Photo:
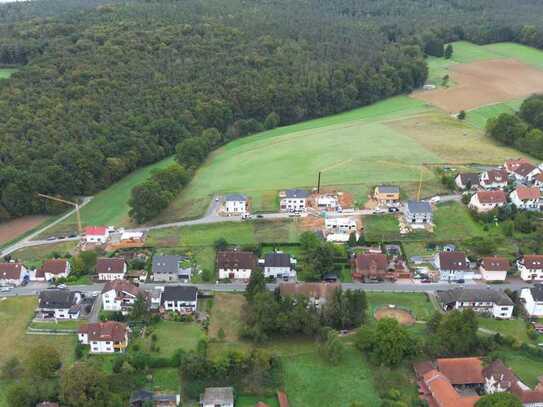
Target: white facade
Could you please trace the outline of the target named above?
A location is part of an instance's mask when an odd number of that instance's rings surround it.
[[[66,261],[66,266],[64,272],[57,274],[55,274],[47,272],[44,273],[45,280],[48,281],[55,279],[68,277],[71,271],[71,266],[69,262],[70,261]]]
[[[474,209],[478,212],[481,213],[488,212],[499,207],[503,207],[505,203],[501,202],[502,203],[490,202],[492,203],[481,202],[479,199],[479,194],[475,193],[471,198],[469,204],[469,208]]]
[[[78,333],[78,338],[80,343],[84,345],[89,345],[89,350],[91,354],[112,353],[119,352],[120,348],[118,346],[116,347],[114,342],[110,340],[108,341],[89,341],[87,333]],[[128,334],[126,334],[125,343],[128,344]]]
[[[1,270],[0,273],[0,286],[5,285],[10,285],[17,286],[21,284],[27,275],[30,280],[30,275],[28,271],[23,264],[20,267],[20,271],[17,275],[17,273],[8,272],[4,274]]]
[[[480,272],[483,279],[487,281],[506,281],[507,271],[493,271],[485,270],[483,266],[480,266]]]
[[[505,319],[510,319],[512,316],[514,305],[498,305],[493,302],[486,302],[482,301],[478,302],[461,302],[457,301],[455,305],[455,309],[460,310],[471,309],[475,312],[482,313],[486,313],[493,316],[494,318]]]
[[[103,310],[108,311],[124,311],[122,309],[130,306],[134,304],[136,300],[136,296],[126,292],[118,293],[121,295],[117,295],[117,291],[114,289],[109,290],[109,291],[102,293],[102,304]]]
[[[182,314],[191,314],[195,312],[197,308],[197,295],[196,300],[192,301],[183,301],[179,300],[165,301],[162,305],[166,311],[174,311],[178,312]]]
[[[50,311],[54,311],[54,318],[60,320],[72,319],[75,320],[79,319],[80,313],[79,311],[76,312],[71,314],[69,313],[70,309],[68,308],[62,309],[58,308],[60,309],[48,310]]]
[[[219,279],[249,279],[252,271],[251,269],[227,269],[219,268]]]
[[[357,231],[357,223],[355,219],[351,218],[339,217],[341,218],[325,218],[325,228],[329,231],[337,233],[345,233],[349,234]]]
[[[224,212],[228,214],[244,214],[248,213],[247,208],[247,201],[243,200],[229,200],[224,202]]]
[[[521,200],[518,196],[517,192],[515,189],[510,195],[511,202],[519,209],[528,210],[538,210],[540,206],[540,199],[531,199]]]
[[[536,266],[534,265],[530,266],[531,268],[526,267],[521,260],[517,262],[517,268],[520,273],[521,279],[525,281],[543,280],[543,262]]]
[[[123,270],[124,271],[116,273],[112,272],[106,272],[98,273],[99,280],[104,281],[120,280],[124,279],[125,276],[127,271],[127,267],[126,263],[124,263]]]
[[[306,198],[293,198],[283,197],[285,198],[281,198],[280,205],[280,207],[281,211],[294,212],[302,212],[306,210]]]
[[[534,299],[530,288],[523,288],[520,293],[520,297],[524,307],[527,313],[530,317],[543,317],[543,301],[539,301]]]
[[[334,210],[338,208],[339,204],[337,196],[329,195],[319,195],[316,200],[317,206],[320,209]]]

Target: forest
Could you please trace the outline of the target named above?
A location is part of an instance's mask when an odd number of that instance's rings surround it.
[[[71,197],[94,194],[137,168],[174,154],[179,143],[178,160],[185,168],[192,168],[201,158],[190,158],[189,147],[204,151],[270,126],[282,125],[352,109],[423,86],[428,74],[424,55],[442,56],[446,42],[463,39],[479,43],[513,41],[543,48],[543,28],[538,0],[384,0],[307,0],[302,2],[249,0],[218,1],[132,0],[38,0],[0,5],[0,66],[20,69],[8,79],[0,81],[0,220],[54,210],[36,197],[36,192]]]

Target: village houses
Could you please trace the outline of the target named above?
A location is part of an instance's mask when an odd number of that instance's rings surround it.
[[[350,237],[351,233],[355,233],[356,240],[359,238],[358,225],[356,219],[352,217],[340,217],[336,218],[325,218],[325,230],[326,240],[332,242],[340,243],[344,243],[348,241]]]
[[[145,291],[130,282],[126,280],[110,280],[105,285],[102,291],[102,300],[103,310],[108,311],[119,311],[126,315],[130,310],[139,296],[145,296]]]
[[[280,193],[280,210],[283,212],[305,212],[307,207],[307,201],[309,194],[307,191],[300,189],[289,189]]]
[[[482,172],[480,179],[480,185],[485,189],[490,190],[501,189],[505,188],[508,184],[508,172],[504,169],[493,169]]]
[[[463,190],[467,190],[476,188],[480,182],[480,175],[477,173],[459,173],[455,179],[455,183],[458,189]]]
[[[535,284],[534,287],[530,287],[522,288],[520,294],[520,298],[524,308],[529,316],[538,318],[543,317],[543,284]]]
[[[243,216],[248,214],[249,210],[249,202],[248,197],[242,194],[229,194],[225,196],[223,204],[222,209],[223,214],[230,216]]]
[[[425,201],[409,201],[405,204],[404,211],[405,218],[408,224],[417,225],[432,224],[432,209],[430,203]]]
[[[440,281],[461,281],[474,278],[474,274],[469,267],[469,262],[465,254],[466,253],[455,251],[446,251],[438,253],[435,257],[435,265],[440,273]]]
[[[504,206],[507,202],[507,198],[505,192],[501,190],[497,190],[495,191],[480,191],[474,194],[471,198],[469,204],[469,208],[473,209],[479,213],[489,212],[494,209]]]
[[[375,188],[374,193],[374,198],[377,202],[379,206],[396,206],[400,204],[400,188],[397,186],[380,185]]]
[[[539,168],[528,162],[524,162],[514,167],[509,173],[512,178],[518,183],[528,183],[533,182],[535,178],[541,171]]]
[[[178,281],[183,282],[189,282],[192,276],[192,266],[189,258],[185,256],[167,255],[154,255],[152,261],[152,265],[153,281],[158,282],[174,282]]]
[[[511,202],[519,209],[522,210],[540,210],[541,203],[540,201],[541,193],[538,187],[532,187],[518,186],[510,195]]]
[[[493,256],[483,257],[479,267],[480,274],[485,281],[505,281],[508,272],[510,268],[510,264],[506,257]]]
[[[65,259],[47,259],[43,264],[40,270],[39,269],[36,273],[41,276],[47,281],[55,280],[59,278],[66,278],[70,274],[71,270],[70,262]]]
[[[115,353],[124,352],[128,346],[129,334],[129,329],[126,324],[114,321],[107,321],[105,322],[91,323],[80,326],[78,333],[78,340],[83,345],[89,345],[90,353],[92,354],[109,353]]]
[[[103,226],[91,226],[84,229],[84,235],[82,239],[84,242],[94,244],[104,244],[108,241],[109,237],[109,231],[107,227]]]
[[[251,252],[235,250],[228,250],[226,251],[219,251],[217,254],[217,259],[216,263],[219,274],[219,279],[244,280],[248,280],[252,272],[256,269],[257,263],[257,257]]]
[[[0,263],[0,285],[10,285],[17,286],[21,284],[24,280],[29,278],[29,273],[25,266],[20,263],[11,262],[9,263]]]
[[[100,281],[120,280],[124,278],[127,272],[127,264],[123,258],[98,258],[96,264],[96,272]]]
[[[525,281],[532,281],[536,280],[539,281],[543,280],[543,255],[525,255],[517,261],[517,268],[520,274],[521,279]]]
[[[286,280],[296,279],[296,272],[295,268],[297,261],[287,253],[279,252],[274,252],[270,253],[267,253],[264,258],[259,260],[259,265],[263,268],[265,277]]]
[[[165,286],[162,291],[160,298],[160,308],[161,312],[167,312],[172,311],[184,315],[192,314],[197,311],[198,291],[197,287],[192,286],[175,285],[177,286]]]
[[[457,287],[449,290],[438,290],[436,296],[441,306],[444,311],[472,309],[475,312],[488,315],[500,319],[511,319],[515,303],[503,292],[489,288],[471,288]]]
[[[38,297],[38,306],[36,314],[36,318],[42,320],[66,320],[70,319],[74,320],[79,319],[81,309],[82,295],[80,291],[73,291],[66,289],[50,288],[41,291]]]

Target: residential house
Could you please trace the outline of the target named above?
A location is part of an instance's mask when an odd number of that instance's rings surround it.
[[[142,389],[132,393],[129,402],[130,407],[144,407],[148,406],[159,407],[176,407],[180,405],[181,399],[180,394],[175,394],[159,393]]]
[[[5,285],[12,285],[17,286],[21,284],[25,279],[29,279],[29,274],[27,269],[23,264],[19,263],[9,262],[11,263],[0,263],[0,286]]]
[[[512,316],[514,304],[510,298],[504,292],[488,288],[471,288],[457,287],[449,290],[438,290],[436,296],[444,311],[471,309],[478,313],[490,315],[499,319],[510,319]]]
[[[532,185],[542,190],[543,190],[543,172],[538,174],[537,174],[534,179],[534,184]]]
[[[472,279],[474,273],[470,271],[468,259],[466,257],[465,253],[456,251],[449,252],[445,251],[437,254],[435,258],[435,266],[440,272],[440,281],[457,281],[461,280]]]
[[[368,253],[364,254],[357,254],[355,260],[355,272],[352,273],[354,279],[365,281],[371,280],[376,281],[381,281],[385,279],[389,279],[394,280],[394,273],[388,273],[388,260],[386,255],[381,253]]]
[[[153,281],[158,282],[176,281],[189,282],[192,276],[192,265],[189,258],[185,256],[163,255],[153,255],[152,265]]]
[[[341,217],[337,218],[326,218],[325,222],[326,240],[331,242],[344,243],[348,241],[351,233],[355,233],[356,239],[359,239],[358,226],[356,219],[351,217]]]
[[[145,296],[145,291],[130,282],[126,280],[110,280],[105,285],[102,291],[102,302],[103,310],[108,311],[120,311],[126,315],[134,304],[138,296]]]
[[[295,268],[297,261],[287,253],[279,252],[273,252],[265,255],[264,259],[259,259],[259,264],[263,268],[265,277],[285,280],[296,279],[296,272]]]
[[[186,286],[178,285],[176,286],[165,286],[161,294],[161,311],[174,311],[184,315],[194,313],[197,309],[198,289],[194,286]]]
[[[501,189],[505,188],[508,184],[508,174],[506,170],[501,168],[499,169],[493,169],[483,172],[480,177],[480,184],[483,188],[488,190]]]
[[[100,244],[104,244],[108,241],[109,237],[109,231],[107,227],[103,226],[91,226],[84,229],[84,235],[82,240],[87,243]]]
[[[309,195],[307,191],[300,189],[288,189],[290,190],[283,191],[280,195],[280,210],[283,212],[305,212],[307,205],[307,199]]]
[[[116,280],[124,279],[127,271],[127,264],[123,258],[98,258],[96,265],[96,271],[98,275],[98,279],[101,281],[105,281]]]
[[[333,211],[337,211],[341,210],[339,198],[337,194],[328,193],[324,193],[318,195],[316,199],[316,204],[318,209],[321,210]]]
[[[408,201],[405,205],[404,209],[404,213],[407,223],[414,225],[417,224],[427,224],[432,223],[432,210],[431,206],[429,202],[421,201]]]
[[[333,296],[336,291],[341,288],[341,283],[328,283],[322,282],[302,283],[286,282],[279,284],[279,292],[282,297],[302,296],[309,299],[310,304],[318,308],[322,306]]]
[[[517,396],[520,400],[523,406],[528,407],[539,407],[543,406],[543,385],[540,380],[537,386],[532,390],[527,386],[515,375],[513,371],[505,366],[500,359],[494,361],[487,367],[483,370],[484,380],[484,390],[486,394],[492,394],[502,392],[509,392]]]
[[[83,325],[79,328],[78,337],[79,342],[84,345],[89,345],[91,354],[110,353],[115,353],[124,352],[128,345],[129,329],[126,324],[114,321],[107,321],[105,322],[91,323]]]
[[[459,173],[455,179],[455,183],[457,187],[461,190],[467,190],[476,188],[480,182],[480,175],[477,173]]]
[[[396,206],[400,204],[400,188],[397,186],[380,185],[375,188],[374,193],[374,198],[377,202],[379,206]]]
[[[517,261],[517,268],[520,273],[521,279],[525,281],[543,280],[543,255],[525,255]]]
[[[474,194],[471,198],[469,203],[469,207],[475,210],[480,213],[488,212],[499,207],[504,206],[507,202],[507,198],[505,192],[501,190],[497,190],[495,191],[480,191]]]
[[[483,279],[487,281],[505,281],[508,272],[510,268],[510,264],[508,260],[504,257],[494,256],[488,256],[483,258],[480,265],[479,270]]]
[[[65,259],[49,259],[44,262],[41,268],[41,272],[43,275],[45,280],[48,281],[55,280],[59,278],[66,278],[70,274],[71,268],[69,261]]]
[[[519,165],[514,168],[510,173],[514,180],[519,183],[528,183],[533,182],[535,178],[541,171],[539,168],[530,163],[526,162]]]
[[[225,196],[223,204],[223,213],[229,216],[232,215],[244,215],[248,214],[249,208],[249,204],[248,197],[242,194],[229,194]]]
[[[531,317],[543,317],[543,284],[535,284],[534,287],[528,288],[522,288],[520,294],[521,303],[522,303],[527,313]]]
[[[219,251],[217,254],[217,266],[219,273],[219,279],[249,280],[251,273],[257,267],[257,257],[252,252],[233,250],[226,251]]]
[[[530,164],[530,163],[527,159],[523,158],[518,158],[516,159],[509,159],[504,162],[504,168],[508,173],[512,173],[514,171],[520,166],[526,164]]]
[[[510,195],[511,201],[518,209],[525,210],[540,210],[540,199],[541,193],[538,187],[532,187],[518,186]]]
[[[75,320],[79,318],[81,309],[82,294],[78,291],[71,291],[67,289],[49,288],[40,292],[39,299],[36,318],[47,320],[49,319],[62,320],[70,319]]]
[[[200,397],[200,407],[234,407],[234,391],[232,387],[208,387]]]

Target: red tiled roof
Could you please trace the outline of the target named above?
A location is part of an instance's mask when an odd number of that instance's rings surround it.
[[[486,172],[487,178],[485,181],[486,184],[499,183],[507,183],[508,179],[508,175],[506,170],[500,169],[493,169]]]
[[[459,252],[453,251],[455,252],[443,252],[439,253],[439,262],[441,270],[467,270],[468,266],[466,256],[464,252]]]
[[[483,257],[481,265],[485,270],[490,271],[508,271],[510,267],[510,263],[505,257],[493,256],[489,256],[487,257]]]
[[[534,170],[538,168],[534,166],[534,165],[528,162],[524,163],[522,163],[512,170],[515,173],[523,177],[529,176],[528,175]]]
[[[22,265],[19,263],[0,263],[0,280],[16,280],[20,278],[21,268],[22,270]]]
[[[440,407],[473,407],[479,398],[480,397],[462,397],[454,388],[446,376],[434,369],[424,374],[424,382],[428,388],[432,397],[430,404]]]
[[[515,191],[519,199],[524,201],[525,200],[536,200],[540,198],[540,192],[539,188],[535,187],[518,187]]]
[[[517,158],[519,159],[509,159],[505,161],[505,169],[510,172],[513,171],[521,165],[526,163],[530,164],[530,163],[527,159],[521,158]]]
[[[465,358],[455,358],[437,359],[437,363],[439,371],[448,378],[453,385],[474,384],[480,384],[484,383],[483,374],[483,367],[480,359],[475,357],[469,357]]]
[[[356,268],[358,272],[371,272],[369,271],[378,272],[385,272],[388,265],[388,261],[386,255],[379,253],[368,253],[366,254],[361,254],[356,256]]]
[[[505,192],[501,190],[495,191],[481,191],[477,192],[477,198],[481,204],[499,204],[506,203],[507,200]]]
[[[89,227],[85,227],[84,231],[85,235],[90,236],[88,235],[98,236],[102,236],[107,234],[107,227],[103,226],[91,226]]]
[[[67,260],[63,259],[49,259],[44,262],[41,269],[44,274],[46,273],[55,274],[61,274],[65,272],[67,264]]]
[[[121,258],[101,258],[97,260],[96,266],[96,270],[98,274],[108,273],[121,274],[124,270],[125,260]]]
[[[88,334],[89,341],[103,341],[124,342],[127,331],[127,326],[122,323],[114,321],[105,321],[107,322],[91,323],[84,325],[79,328],[79,333],[84,333]]]
[[[531,269],[543,269],[543,255],[525,255],[522,260],[522,262],[526,268]]]
[[[106,283],[102,291],[104,293],[113,289],[117,292],[126,292],[135,296],[144,292],[140,288],[130,282],[126,280],[111,280]]]
[[[222,251],[217,253],[217,267],[220,269],[246,269],[255,270],[257,263],[257,259],[253,252],[242,251],[232,250],[230,251]]]

